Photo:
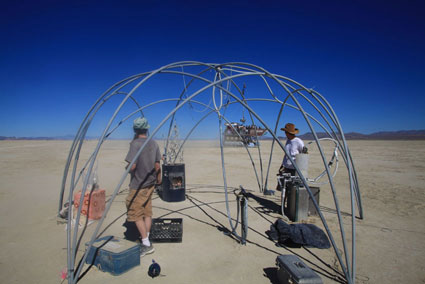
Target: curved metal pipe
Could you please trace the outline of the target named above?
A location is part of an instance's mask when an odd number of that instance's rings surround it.
[[[87,252],[91,247],[107,213],[109,211],[111,204],[115,197],[126,176],[127,176],[130,168],[135,162],[136,159],[144,148],[144,145],[150,141],[152,136],[154,136],[159,129],[171,116],[171,115],[177,111],[183,106],[190,100],[215,84],[221,83],[222,79],[218,81],[210,84],[200,89],[186,99],[185,99],[183,103],[179,105],[170,113],[166,116],[160,124],[154,131],[151,136],[147,139],[145,143],[139,150],[135,158],[129,165],[120,181],[119,186],[115,190],[110,200],[111,202],[107,204],[103,215],[99,221],[94,233],[88,245]],[[155,71],[147,76],[132,89],[129,94],[121,103],[117,108],[114,114],[111,118],[102,135],[100,139],[101,141],[105,136],[107,131],[118,112],[122,107],[124,103],[133,92],[144,82],[155,74],[160,72],[164,67]],[[79,274],[80,275],[82,267],[87,256],[87,254],[84,254],[81,264],[78,268],[74,276],[78,278]],[[77,233],[78,229],[75,226],[73,241],[74,255],[76,252],[75,244],[77,237]],[[81,206],[77,211],[76,224],[80,223],[79,222],[79,218],[81,213]],[[94,158],[89,167],[87,175],[90,176],[92,168],[94,164]],[[82,196],[84,196],[87,185],[87,181],[85,181],[82,192]],[[95,153],[94,157],[96,157],[100,149],[99,143],[94,152]],[[234,75],[233,78],[241,77],[244,75]],[[74,282],[74,277],[70,280]],[[72,259],[72,263],[75,261]]]
[[[272,161],[273,151],[275,140],[273,139],[271,146],[269,161],[267,171],[265,182],[264,189],[263,191],[267,190],[268,180],[270,169],[271,163]],[[285,100],[282,104],[277,117],[274,131],[275,135],[277,133],[277,129],[279,124],[281,115],[287,99],[285,99]]]
[[[318,93],[303,86],[297,82],[285,77],[273,74],[260,67],[246,63],[233,62],[222,64],[210,64],[193,61],[185,61],[170,64],[153,71],[144,73],[130,77],[115,84],[102,95],[92,107],[84,119],[72,144],[64,174],[60,200],[60,208],[62,204],[63,194],[72,157],[74,157],[74,168],[72,176],[69,201],[71,202],[72,194],[76,184],[75,179],[75,170],[85,135],[96,112],[92,112],[101,100],[111,91],[123,82],[127,85],[136,80],[141,79],[131,90],[116,109],[114,114],[105,128],[97,146],[84,168],[88,165],[87,172],[87,177],[84,182],[82,196],[83,196],[98,153],[103,142],[113,131],[121,125],[122,121],[110,131],[112,122],[124,104],[142,84],[156,74],[165,73],[186,74],[194,80],[198,79],[208,84],[182,101],[182,97],[186,92],[186,87],[177,101],[177,105],[160,123],[149,138],[153,137],[171,116],[173,116],[172,122],[175,114],[181,107],[209,88],[218,89],[220,97],[220,105],[199,120],[189,133],[183,143],[187,140],[195,128],[200,124],[202,120],[215,111],[219,118],[220,125],[226,118],[219,112],[222,107],[225,112],[229,104],[238,103],[248,110],[252,121],[254,122],[254,117],[270,132],[273,138],[272,153],[275,140],[286,154],[287,154],[282,144],[276,136],[277,127],[273,133],[270,128],[263,120],[248,104],[249,100],[242,95],[242,99],[223,87],[222,82],[232,83],[240,91],[233,79],[249,76],[261,76],[274,100],[282,105],[279,115],[280,118],[284,105],[298,109],[307,123],[317,143],[331,187],[335,203],[344,250],[346,267],[343,262],[327,223],[314,198],[312,199],[328,235],[345,276],[349,283],[354,283],[355,275],[355,218],[354,214],[356,201],[360,216],[363,217],[359,188],[354,164],[338,119],[327,101]],[[334,184],[323,150],[318,140],[317,134],[311,123],[310,119],[319,124],[330,137],[336,138],[341,147],[342,153],[348,172],[350,183],[350,187],[352,218],[352,243],[351,266],[348,258],[348,251],[346,247],[346,239],[343,225],[341,221],[341,214]],[[71,226],[68,235],[68,269],[70,277],[69,282],[74,284],[79,277],[83,265],[79,265],[74,274],[74,258],[77,248],[76,242],[78,231],[78,226],[74,231],[73,243],[71,244]],[[189,73],[172,70],[172,68],[181,68],[191,66],[205,66],[207,70],[215,69],[220,75],[212,81],[202,78],[202,72],[197,75]],[[301,96],[316,109],[329,128],[333,135],[315,118],[306,112],[293,94],[295,92]],[[115,197],[125,178],[129,174],[126,170],[117,186],[91,239],[89,247],[91,246]],[[276,82],[289,94],[283,103],[275,96],[267,82],[266,78],[270,78]],[[341,137],[341,141],[323,112],[302,91],[307,92],[319,103],[335,126]],[[259,149],[261,172],[261,180],[260,192],[267,183],[272,155],[270,157],[265,184],[263,186],[263,173],[260,147]],[[310,196],[313,196],[305,179],[295,164],[294,165]],[[222,162],[222,168],[226,187],[223,144],[221,140]],[[236,101],[229,101],[223,105],[224,94],[228,95]],[[225,68],[230,68],[236,75],[226,76]],[[285,102],[290,96],[297,106],[291,106]],[[81,207],[77,212],[77,225],[81,212]],[[254,170],[259,184],[258,174],[253,162]],[[295,88],[288,83],[293,83],[302,89]],[[85,255],[80,263],[84,264]],[[220,139],[222,140],[222,133],[220,129]],[[144,144],[138,154],[142,151]]]
[[[326,159],[323,154],[323,150],[319,147],[328,175],[333,193],[335,202],[337,209],[337,213],[339,217],[340,224],[340,228],[342,236],[343,244],[346,258],[347,268],[349,270],[346,270],[338,251],[330,231],[326,224],[326,221],[320,211],[317,204],[315,205],[324,224],[338,258],[345,275],[350,282],[350,275],[351,277],[349,262],[347,257],[348,251],[346,250],[345,237],[344,229],[341,223],[341,214],[339,209],[338,200],[336,196],[333,184],[331,175],[329,174],[329,170],[327,166]],[[295,97],[291,94],[291,96],[294,100],[301,111],[315,137],[316,142],[318,140],[317,135],[308,119],[307,115],[298,102]],[[305,179],[302,175],[298,169],[296,165],[294,165],[301,178],[303,181],[311,198],[313,196],[307,184]],[[252,112],[252,110],[236,97],[234,97],[231,93],[227,92],[228,94],[232,96],[248,109]],[[288,93],[290,93],[288,89],[282,84],[281,85]],[[267,72],[265,74],[273,78],[273,75]],[[265,125],[265,124],[258,116],[257,119]],[[280,145],[286,153],[284,148],[278,140]],[[312,203],[315,203],[314,199]],[[223,91],[227,91],[225,89]],[[275,136],[274,134],[271,135]]]
[[[170,123],[167,137],[164,154],[167,158],[167,153],[169,141],[171,133],[173,122],[174,124],[175,115],[173,115],[170,121]],[[194,82],[196,78],[193,77],[185,87],[179,97],[180,100],[176,103],[176,107],[179,104],[183,96],[186,92],[188,87]],[[204,73],[212,69],[212,67],[210,67],[205,69],[196,75],[200,76]],[[184,77],[186,75],[182,75],[184,79]],[[184,72],[183,69],[182,72]]]
[[[333,179],[328,168],[326,158],[324,155],[323,150],[319,142],[318,143],[318,138],[316,133],[308,117],[300,104],[296,98],[291,94],[290,95],[300,110],[309,127],[312,132],[319,149],[329,180],[336,208],[338,219],[342,240],[344,251],[346,266],[343,265],[342,259],[339,259],[343,270],[346,277],[349,282],[353,281],[352,276],[350,263],[348,259],[348,251],[346,247],[346,241],[345,232],[342,220],[341,212],[340,211],[338,198],[337,198],[333,181]],[[304,177],[297,167],[292,158],[288,155],[291,161],[301,178],[308,192],[314,203],[314,199],[313,195],[310,190]],[[335,245],[335,252],[338,253]],[[286,88],[282,83],[281,85],[286,89]]]
[[[97,104],[107,95],[110,91],[124,82],[128,80],[129,82],[120,87],[118,90],[135,80],[141,75],[135,75],[123,80],[118,82],[111,86],[108,90],[104,92],[101,96],[91,107],[84,118],[77,131],[77,133],[72,143],[71,148],[69,152],[66,164],[64,169],[64,173],[62,181],[61,189],[60,193],[59,202],[58,215],[62,208],[63,198],[64,189],[65,190],[67,174],[68,172],[72,157],[73,156],[77,141],[80,140],[80,136],[84,137],[83,133],[85,133],[83,130],[85,126],[87,120],[90,114],[94,109]]]
[[[351,268],[348,264],[349,262],[347,256],[348,252],[346,248],[345,236],[344,229],[342,225],[341,217],[341,213],[340,213],[338,200],[336,196],[335,189],[333,184],[331,175],[329,174],[329,170],[326,165],[327,163],[323,153],[323,150],[319,147],[325,167],[326,167],[332,190],[336,207],[337,209],[337,213],[340,225],[340,229],[342,236],[343,244],[346,258],[347,268],[348,268],[347,272],[334,242],[333,243],[334,248],[335,252],[346,275],[348,280],[350,277],[350,268]],[[315,140],[317,140],[317,135],[311,124],[308,119],[306,113],[293,95],[291,93],[291,96],[294,100],[301,111],[315,137]],[[273,78],[289,93],[291,92],[280,82],[273,77],[273,75],[266,71],[264,73],[267,77]],[[220,88],[224,91],[228,93],[227,90],[223,89],[220,85],[216,84],[218,88]],[[258,74],[243,74],[246,75],[260,75]],[[330,235],[331,240],[333,240],[331,233]],[[323,217],[322,221],[326,222]],[[306,188],[310,191],[308,187],[307,185]],[[299,85],[304,88],[300,83]],[[330,232],[328,229],[328,235]],[[312,197],[311,192],[309,193]],[[242,104],[244,102],[239,102]],[[305,179],[302,181],[305,182]],[[223,80],[219,80],[220,82]],[[237,99],[239,98],[234,98]]]

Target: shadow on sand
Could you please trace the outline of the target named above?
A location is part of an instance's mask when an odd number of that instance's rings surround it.
[[[279,244],[273,240],[264,232],[260,232],[251,227],[248,227],[249,231],[256,233],[274,244],[277,250],[265,246],[247,239],[246,242],[272,253],[275,258],[282,254],[293,254],[299,257],[317,273],[323,277],[327,278],[339,283],[347,283],[343,274],[339,271],[333,268],[331,264],[327,263],[307,248],[298,246],[292,247]],[[191,195],[186,194],[186,198],[193,205],[176,210],[172,210],[163,207],[153,206],[155,208],[167,211],[166,213],[156,218],[163,218],[173,214],[178,214],[205,225],[213,227],[225,235],[238,242],[241,241],[234,233],[212,216],[213,215],[205,210],[207,208],[217,213],[227,217],[227,214],[213,207],[212,205],[223,203],[226,201],[205,202]],[[277,217],[270,214],[280,214],[281,210],[280,205],[273,201],[256,195],[250,192],[246,195],[258,204],[258,206],[249,205],[250,209],[262,217],[270,223],[273,224]],[[262,274],[269,279],[271,284],[279,283],[277,277],[277,267],[265,267]],[[206,216],[211,220],[210,222],[202,220],[184,212],[192,208],[197,208]],[[317,260],[316,263],[294,251],[294,249],[299,249],[302,248]],[[109,224],[105,228],[98,236],[99,237],[113,224],[127,213],[123,213]],[[196,188],[192,188],[191,194],[198,194],[207,193],[202,191],[202,187]],[[123,225],[127,230],[130,226],[131,234],[138,234],[126,221]],[[79,278],[79,280],[85,276],[92,266],[90,265]],[[209,189],[208,193],[224,193],[221,191],[211,192]],[[231,217],[232,222],[237,221]],[[273,218],[273,221],[265,217]],[[237,202],[234,200],[228,202]]]

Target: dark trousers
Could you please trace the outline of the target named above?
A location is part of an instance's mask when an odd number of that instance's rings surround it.
[[[290,176],[295,176],[296,172],[296,170],[295,169],[291,169],[285,168],[283,172],[285,173],[289,173],[292,175]]]

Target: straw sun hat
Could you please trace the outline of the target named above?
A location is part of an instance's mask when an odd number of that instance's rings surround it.
[[[289,133],[294,135],[299,133],[299,131],[296,127],[295,129],[295,125],[291,123],[287,123],[284,128],[281,128],[281,130]]]

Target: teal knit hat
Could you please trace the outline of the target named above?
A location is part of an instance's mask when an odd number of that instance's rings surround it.
[[[136,118],[133,123],[133,129],[148,129],[150,128],[150,124],[149,126],[147,119],[143,117],[138,117],[140,118]]]

